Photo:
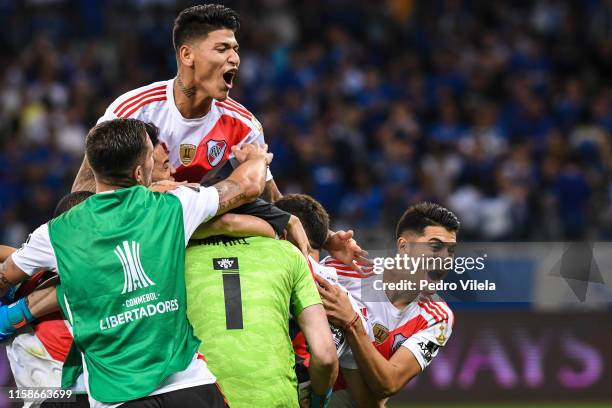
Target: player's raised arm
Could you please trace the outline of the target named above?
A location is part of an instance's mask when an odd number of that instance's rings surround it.
[[[0,245],[0,262],[4,262],[16,249],[12,247],[3,245]]]
[[[217,214],[222,214],[230,210],[253,200],[260,196],[264,189],[267,167],[272,159],[273,155],[267,152],[267,145],[249,144],[243,144],[242,146],[233,148],[233,151],[240,164],[232,173],[228,178],[214,185],[219,194],[219,203]]]

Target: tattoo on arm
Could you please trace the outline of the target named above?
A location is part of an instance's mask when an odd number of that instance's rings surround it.
[[[186,96],[190,98],[194,96],[196,91],[196,90],[195,86],[189,88],[183,83],[181,78],[179,77],[181,76],[177,76],[177,83],[182,93]]]
[[[226,179],[214,185],[218,192],[219,196],[219,206],[217,214],[223,213],[235,207],[244,200],[246,196],[242,190],[239,183],[232,180]]]

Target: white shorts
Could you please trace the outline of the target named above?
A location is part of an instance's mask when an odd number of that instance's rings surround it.
[[[63,363],[52,358],[49,354],[41,341],[36,336],[30,328],[23,333],[17,335],[6,347],[7,355],[10,365],[17,387],[60,387]],[[24,407],[37,407],[41,404],[43,400],[24,403]]]

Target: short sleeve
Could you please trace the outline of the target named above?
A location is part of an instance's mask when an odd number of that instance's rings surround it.
[[[298,250],[292,246],[292,251],[290,260],[291,264],[292,283],[293,283],[291,298],[291,311],[292,315],[297,317],[306,307],[316,304],[322,303],[306,260]]]
[[[181,186],[176,189],[169,192],[177,197],[180,201],[182,206],[185,237],[185,245],[187,245],[189,239],[196,229],[203,223],[215,216],[218,210],[219,204],[219,195],[217,189],[213,187],[185,187]]]
[[[111,109],[110,105],[106,110],[103,116],[99,118],[96,124],[100,124],[100,123],[116,119],[118,118],[113,112]]]
[[[50,240],[49,233],[48,224],[44,224],[39,227],[29,236],[27,241],[23,244],[21,248],[16,251],[11,255],[14,263],[18,267],[25,273],[30,276],[39,268],[57,269],[57,260]]]
[[[439,349],[445,345],[452,332],[450,325],[443,321],[428,327],[414,334],[405,341],[402,345],[412,352],[420,365],[421,369],[425,369],[437,355],[439,351]]]

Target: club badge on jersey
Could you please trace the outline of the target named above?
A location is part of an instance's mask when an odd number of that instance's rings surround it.
[[[227,147],[227,143],[223,140],[208,140],[207,143],[207,160],[211,167],[217,166],[223,158]]]

